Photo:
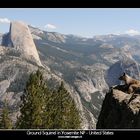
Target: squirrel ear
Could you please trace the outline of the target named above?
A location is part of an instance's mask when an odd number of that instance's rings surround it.
[[[124,72],[123,75],[124,76],[127,74]]]

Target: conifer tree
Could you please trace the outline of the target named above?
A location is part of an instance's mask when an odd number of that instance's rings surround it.
[[[9,116],[10,110],[9,112],[8,106],[6,100],[4,103],[4,107],[3,107],[0,121],[0,128],[3,129],[12,129],[12,122]]]
[[[21,114],[17,122],[17,128],[24,129],[38,129],[42,128],[47,129],[75,129],[80,128],[80,124],[81,122],[79,112],[77,109],[74,101],[71,97],[69,93],[65,88],[63,82],[61,84],[58,89],[54,89],[52,90],[48,89],[47,85],[43,79],[42,73],[39,70],[35,73],[30,75],[29,80],[26,85],[25,92],[22,96],[21,98],[22,104],[20,110]]]
[[[28,80],[26,87],[25,92],[21,98],[22,103],[20,111],[21,113],[21,115],[18,120],[17,124],[17,128],[26,129],[33,129],[42,128],[43,122],[42,118],[43,114],[43,108],[45,107],[44,96],[45,91],[46,87],[45,83],[44,83],[42,74],[39,70],[34,74],[32,73],[29,78],[29,82]]]
[[[61,84],[58,89],[57,91],[53,91],[53,93],[51,93],[51,98],[46,106],[46,114],[45,112],[46,119],[45,124],[45,128],[50,129],[76,129],[80,128],[81,121],[80,118],[79,111],[77,109],[74,101],[70,95],[70,94],[65,88],[63,82],[61,82]],[[47,100],[46,103],[48,100],[47,98]]]
[[[60,100],[59,103],[61,107],[60,109],[61,117],[61,127],[59,128],[66,129],[76,129],[80,128],[80,123],[81,123],[79,111],[77,110],[76,105],[74,101],[70,95],[70,94],[66,89],[64,86],[64,84],[62,81],[61,84],[58,90],[58,94],[59,98],[58,99]]]

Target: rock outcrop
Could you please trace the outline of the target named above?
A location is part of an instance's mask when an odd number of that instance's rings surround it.
[[[97,120],[101,109],[103,100],[105,96],[106,91],[108,91],[108,87],[117,84],[121,84],[118,78],[124,71],[135,78],[138,78],[138,74],[139,72],[137,63],[132,60],[128,59],[128,52],[125,56],[124,51],[119,50],[120,44],[119,44],[121,39],[113,41],[118,36],[109,36],[89,39],[71,35],[65,35],[53,32],[47,32],[37,28],[29,26],[21,22],[17,22],[13,21],[15,22],[11,22],[9,33],[4,34],[0,35],[0,45],[5,47],[0,47],[0,108],[1,108],[5,99],[8,99],[9,104],[12,109],[12,116],[18,112],[18,108],[20,103],[20,97],[23,93],[25,85],[30,73],[36,71],[38,68],[38,64],[40,67],[43,63],[44,68],[43,71],[46,76],[46,78],[58,83],[62,79],[67,82],[67,84],[70,88],[70,92],[75,100],[77,107],[81,113],[83,129],[95,129]],[[124,42],[121,46],[129,42],[124,38]],[[123,56],[127,60],[120,61]],[[57,85],[53,82],[53,86]],[[33,43],[32,37],[35,41]]]
[[[16,121],[18,115],[19,117],[19,108],[21,104],[20,96],[24,93],[25,86],[30,74],[38,69],[38,66],[25,60],[21,57],[19,57],[18,51],[11,47],[8,47],[0,46],[0,68],[1,66],[0,73],[0,114],[1,112],[1,108],[3,108],[4,103],[5,99],[8,103],[9,108],[11,113],[10,114],[11,117],[14,124]],[[81,128],[86,129],[90,127],[88,126],[94,126],[92,125],[96,123],[92,119],[90,123],[88,123],[88,119],[84,116],[88,116],[87,114],[90,114],[83,106],[81,102],[80,98],[77,92],[70,86],[66,83],[64,84],[68,87],[66,87],[75,101],[78,109],[79,110],[82,121],[82,125]],[[40,69],[43,73],[44,79],[48,82],[49,86],[53,87],[57,87],[63,79],[62,79],[49,70],[47,66],[44,66],[44,68],[40,68]],[[93,118],[92,114],[91,113],[91,118]]]
[[[128,74],[132,77],[135,77],[133,78],[139,79],[139,67],[137,62],[133,59],[132,58],[128,57],[125,55],[123,59],[119,61],[114,64],[107,70],[106,74],[105,78],[106,76],[106,81],[109,87],[114,86],[112,85],[117,85],[121,83],[119,79],[117,78],[124,72],[126,72]]]
[[[3,104],[6,99],[8,102],[9,108],[11,112],[10,115],[14,124],[16,121],[18,115],[19,117],[19,108],[21,103],[20,98],[20,96],[24,93],[24,89],[27,81],[29,77],[30,73],[34,72],[39,68],[37,67],[43,64],[43,68],[41,67],[41,71],[43,71],[45,80],[50,84],[50,86],[56,87],[63,79],[54,74],[48,67],[43,59],[42,59],[41,63],[36,48],[36,47],[32,39],[32,37],[27,25],[21,22],[11,22],[9,33],[4,34],[0,36],[0,41],[1,39],[0,46],[0,65],[1,69],[0,70],[0,114],[1,112],[1,108],[3,108]],[[91,128],[95,128],[96,123],[95,123],[93,115],[84,107],[82,103],[79,95],[72,86],[71,86],[66,83],[64,84],[68,86],[67,88],[69,92],[70,92],[76,103],[77,107],[79,110],[82,121],[82,126],[80,127],[84,129]]]
[[[138,90],[133,94],[128,94],[127,91],[127,87],[122,85],[120,85],[110,89],[110,91],[106,94],[98,120],[96,127],[98,129],[139,129],[140,127],[140,91]]]
[[[5,36],[4,40],[7,40],[3,42],[7,44],[2,44],[5,46],[9,46],[14,48],[20,52],[21,56],[22,57],[27,59],[36,63],[37,65],[42,66],[37,50],[35,45],[30,31],[28,27],[29,26],[24,23],[19,21],[12,21],[10,25],[10,29],[8,34]]]

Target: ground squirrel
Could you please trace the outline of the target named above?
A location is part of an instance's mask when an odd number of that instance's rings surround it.
[[[124,81],[126,86],[128,86],[128,93],[130,94],[134,92],[135,90],[140,88],[140,81],[135,79],[131,77],[125,73],[123,73],[123,75],[119,77],[119,80],[123,80]]]

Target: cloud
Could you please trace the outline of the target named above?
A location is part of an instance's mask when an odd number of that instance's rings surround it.
[[[46,24],[44,27],[44,28],[49,29],[56,29],[56,26],[52,24]]]
[[[0,23],[10,23],[10,20],[7,18],[0,18]]]
[[[121,31],[117,31],[117,32],[112,33],[115,35],[121,35],[122,34]]]
[[[125,33],[133,36],[134,35],[140,35],[140,32],[137,30],[131,29],[125,32]]]

